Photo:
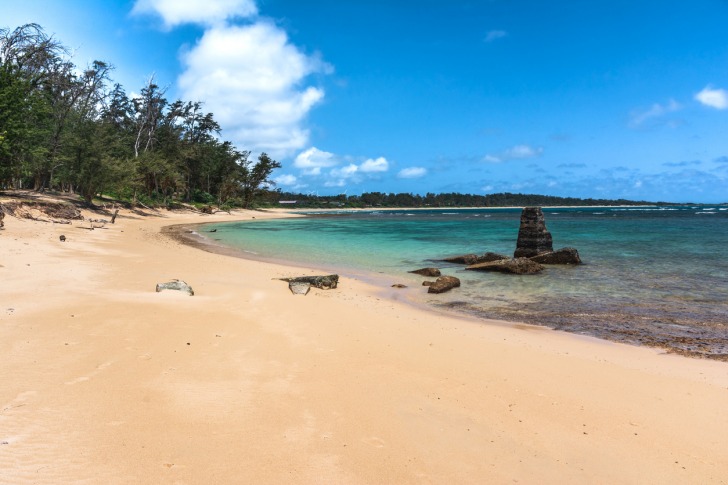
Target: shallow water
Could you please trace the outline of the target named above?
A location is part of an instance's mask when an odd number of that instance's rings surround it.
[[[215,239],[263,258],[300,262],[344,272],[386,273],[395,281],[418,287],[424,279],[406,272],[425,266],[436,266],[462,280],[462,287],[443,295],[423,296],[429,304],[487,318],[527,322],[619,341],[665,347],[684,353],[728,360],[728,258],[724,252],[728,243],[728,207],[679,206],[666,208],[603,208],[545,209],[546,224],[553,237],[555,247],[576,246],[585,264],[577,266],[550,266],[540,275],[521,276],[467,271],[461,266],[432,261],[453,255],[491,251],[511,256],[515,248],[521,210],[493,209],[428,211],[382,211],[316,215],[306,218],[222,224],[205,227],[217,229]]]

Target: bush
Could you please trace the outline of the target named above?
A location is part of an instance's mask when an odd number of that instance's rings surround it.
[[[211,204],[215,202],[215,197],[207,192],[197,189],[195,189],[192,194],[191,200],[194,202],[205,204]]]

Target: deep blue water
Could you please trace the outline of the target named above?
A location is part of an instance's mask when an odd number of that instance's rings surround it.
[[[728,206],[680,206],[663,208],[590,208],[544,209],[547,228],[552,234],[555,248],[568,246],[577,248],[585,264],[577,266],[550,266],[540,275],[522,276],[465,271],[462,266],[432,261],[449,256],[490,251],[512,256],[515,248],[520,218],[519,209],[499,209],[355,212],[290,219],[220,224],[202,230],[217,229],[215,239],[263,258],[292,261],[346,273],[387,275],[393,283],[406,283],[428,303],[482,317],[528,322],[620,341],[666,347],[689,354],[728,359]],[[462,287],[446,294],[429,296],[420,286],[423,278],[406,272],[425,266],[434,266],[461,279]]]

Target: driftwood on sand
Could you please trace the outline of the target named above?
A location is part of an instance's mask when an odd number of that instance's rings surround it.
[[[290,278],[278,278],[282,281],[285,281],[291,283],[309,283],[310,285],[320,289],[335,289],[338,284],[339,275],[333,274],[332,275],[314,276],[302,276]]]
[[[279,278],[279,280],[289,282],[289,288],[293,294],[299,294],[306,295],[312,286],[321,289],[332,289],[337,288],[339,276],[335,274],[331,275],[311,276],[304,276],[289,278]]]

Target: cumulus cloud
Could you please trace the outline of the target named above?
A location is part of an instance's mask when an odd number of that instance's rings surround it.
[[[204,101],[206,108],[212,111],[228,137],[242,147],[255,151],[265,151],[276,157],[290,156],[308,143],[309,133],[303,123],[309,111],[324,98],[324,91],[318,87],[302,85],[310,74],[331,72],[331,67],[316,56],[308,56],[289,42],[286,33],[271,23],[262,21],[251,25],[239,26],[226,25],[210,27],[196,45],[183,55],[184,70],[178,81],[184,98]]]
[[[314,146],[297,155],[294,161],[294,167],[301,169],[305,175],[320,175],[322,167],[323,168],[333,167],[339,164],[338,158],[332,153],[320,150]]]
[[[398,175],[397,173],[398,178],[403,178],[408,179],[424,177],[427,173],[427,169],[423,167],[408,167],[410,168],[405,168],[399,171]]]
[[[294,167],[301,170],[301,175],[316,179],[326,187],[341,187],[351,184],[357,184],[370,179],[377,178],[380,174],[389,170],[389,162],[385,157],[369,158],[358,164],[352,156],[341,156],[321,150],[315,147],[311,147],[297,155],[294,160]]]
[[[356,175],[360,171],[358,166],[352,163],[342,167],[333,169],[329,173],[329,175],[337,179],[347,179],[352,177]]]
[[[362,177],[359,176],[360,170],[358,165],[352,163],[343,167],[330,170],[324,183],[325,187],[343,187],[350,183],[359,183]]]
[[[288,186],[296,185],[299,179],[295,176],[290,174],[283,174],[273,179],[277,185]]]
[[[301,170],[301,176],[314,178],[327,187],[341,187],[351,184],[358,184],[366,180],[377,178],[380,174],[389,170],[389,162],[385,157],[369,158],[358,164],[352,156],[341,156],[321,150],[315,147],[311,147],[297,155],[293,162],[293,166]]]
[[[219,24],[229,19],[237,17],[249,17],[257,15],[258,11],[254,0],[137,0],[132,10],[132,14],[148,14],[160,16],[164,23],[165,27],[169,28],[188,23],[208,25]]]
[[[706,106],[721,110],[728,109],[728,91],[721,89],[715,89],[710,86],[707,86],[693,97],[702,104]]]
[[[487,34],[485,38],[485,42],[492,42],[496,40],[507,36],[508,35],[506,31],[500,30],[492,30],[487,33]]]
[[[668,103],[664,105],[657,103],[653,104],[649,109],[633,111],[630,116],[629,126],[632,128],[637,128],[644,125],[648,120],[652,120],[656,118],[659,118],[667,114],[680,110],[683,107],[672,98]]]
[[[533,158],[541,155],[544,149],[540,147],[535,148],[528,145],[516,145],[510,148],[509,148],[498,154],[488,154],[484,157],[484,161],[492,163],[499,163],[511,160]]]
[[[386,172],[389,167],[388,161],[384,157],[379,157],[376,159],[369,159],[364,162],[360,165],[359,170],[366,173],[381,172]]]

